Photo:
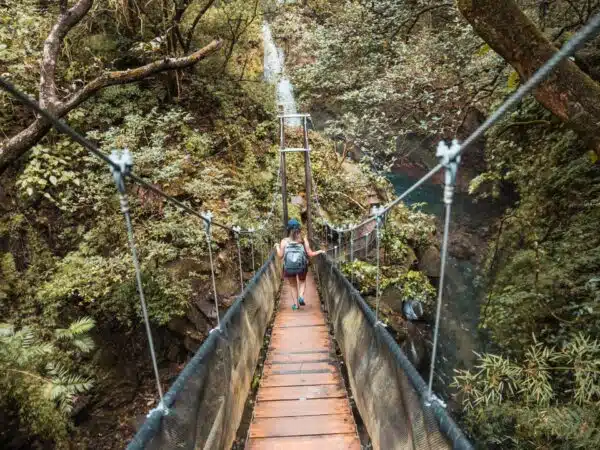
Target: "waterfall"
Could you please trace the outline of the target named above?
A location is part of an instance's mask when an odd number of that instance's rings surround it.
[[[293,87],[289,79],[285,76],[284,69],[284,54],[282,49],[277,47],[274,42],[269,24],[265,22],[263,26],[264,54],[264,78],[271,83],[277,83],[277,103],[283,106],[283,110],[285,114],[293,114],[297,113],[296,103],[294,98]],[[291,126],[301,126],[301,120],[296,118],[286,120],[286,125]]]

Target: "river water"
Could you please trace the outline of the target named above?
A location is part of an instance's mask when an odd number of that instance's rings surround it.
[[[441,320],[438,355],[435,372],[435,389],[446,400],[451,400],[450,386],[455,369],[471,368],[475,360],[475,352],[483,351],[487,338],[478,328],[481,307],[485,294],[478,267],[472,260],[455,258],[451,254],[448,258]],[[464,228],[467,224],[471,230],[489,226],[496,214],[492,205],[477,203],[467,193],[457,192],[454,196],[450,234],[459,227]],[[444,215],[443,186],[431,183],[426,183],[411,194],[404,202],[409,205],[419,204],[422,211],[436,216],[440,230]],[[398,196],[418,179],[401,172],[387,175]]]

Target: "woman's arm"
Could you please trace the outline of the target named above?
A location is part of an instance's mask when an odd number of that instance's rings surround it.
[[[304,246],[308,256],[311,258],[320,254],[326,253],[323,250],[313,251],[310,247],[308,240],[305,236],[304,238]]]
[[[286,245],[285,239],[278,244],[275,244],[274,246],[278,257],[281,259],[283,258],[285,247],[285,243]]]

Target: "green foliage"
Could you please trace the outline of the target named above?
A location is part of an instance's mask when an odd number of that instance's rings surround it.
[[[389,287],[397,288],[400,291],[402,299],[410,299],[419,300],[427,306],[431,306],[435,295],[435,290],[427,278],[422,272],[410,270],[404,270],[396,266],[381,266],[380,287],[382,291]],[[353,277],[360,292],[366,295],[372,295],[376,292],[377,270],[377,266],[361,260],[356,260],[342,264],[342,271],[349,279]]]
[[[6,417],[16,416],[14,420],[20,424],[22,433],[37,435],[54,442],[58,448],[66,447],[69,415],[77,398],[92,388],[94,382],[77,369],[77,361],[81,361],[81,356],[93,350],[94,344],[88,333],[94,326],[94,321],[89,318],[81,318],[65,329],[54,330],[54,336],[49,339],[41,338],[42,334],[29,327],[16,328],[10,323],[0,323],[0,388],[3,394],[0,398],[0,405],[3,409]]]
[[[507,448],[540,448],[550,445],[562,448],[597,448],[600,438],[598,416],[594,412],[600,399],[600,342],[593,340],[581,333],[571,336],[570,342],[558,350],[536,342],[524,351],[523,360],[517,363],[499,355],[486,354],[479,357],[479,362],[473,370],[458,371],[454,384],[461,394],[467,420],[483,440],[484,445],[502,444]],[[490,416],[498,419],[490,422]],[[568,372],[574,376],[565,377]]]
[[[503,356],[482,355],[477,369],[459,374],[457,384],[463,394],[470,427],[483,442],[509,448],[598,448],[599,440],[597,415],[592,412],[598,406],[600,389],[598,344],[600,325],[598,310],[598,271],[600,267],[600,242],[596,225],[600,219],[600,171],[573,134],[553,125],[553,119],[532,100],[526,100],[520,110],[502,121],[488,139],[488,170],[471,185],[472,190],[482,196],[495,196],[508,187],[518,193],[518,202],[503,215],[501,229],[488,262],[491,272],[488,304],[481,325],[489,330]],[[504,395],[498,395],[498,377],[492,374],[501,367],[510,368],[510,377],[505,374]],[[490,390],[496,393],[492,398],[487,394]],[[489,416],[500,419],[490,423]]]

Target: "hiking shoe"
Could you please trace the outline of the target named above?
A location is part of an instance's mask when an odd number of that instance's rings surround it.
[[[301,306],[305,306],[305,302],[303,298],[304,297],[299,297],[298,300],[299,305]]]
[[[297,310],[298,308],[299,307],[295,304],[292,305],[292,310]]]

